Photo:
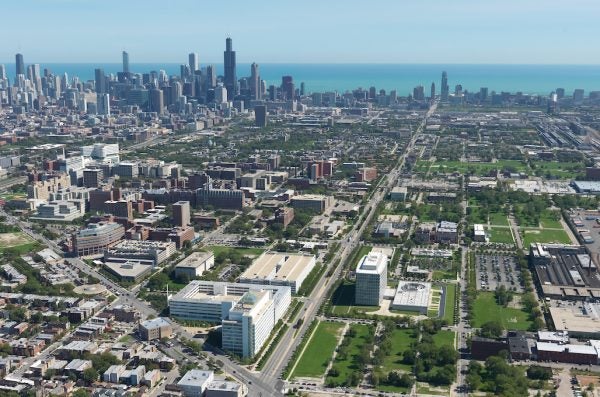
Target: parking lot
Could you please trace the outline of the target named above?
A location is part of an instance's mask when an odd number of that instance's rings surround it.
[[[477,289],[484,290],[495,291],[500,285],[504,285],[508,289],[520,294],[524,291],[521,282],[520,271],[517,264],[516,258],[512,256],[490,255],[476,255],[476,267]]]

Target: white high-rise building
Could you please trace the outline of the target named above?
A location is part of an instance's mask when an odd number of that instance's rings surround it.
[[[194,280],[169,300],[170,316],[184,320],[196,320],[222,324],[222,346],[224,350],[230,351],[243,357],[252,357],[257,353],[267,340],[276,323],[285,313],[291,302],[291,288],[287,286],[260,285]]]
[[[227,101],[227,89],[223,86],[218,86],[214,88],[215,96],[215,100],[214,98],[215,103],[220,104],[226,103]]]
[[[228,317],[222,321],[222,348],[227,351],[230,351],[243,357],[251,357],[255,355],[267,340],[277,321],[275,317],[275,302],[271,299],[269,290],[250,290],[244,294],[234,307],[230,311]]]
[[[110,115],[110,98],[109,94],[97,94],[97,113],[101,115]]]
[[[385,290],[387,286],[387,264],[388,260],[387,255],[380,252],[370,252],[361,259],[356,269],[355,305],[379,306],[383,298]]]

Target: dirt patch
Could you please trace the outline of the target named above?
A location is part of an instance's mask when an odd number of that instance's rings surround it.
[[[13,247],[29,243],[30,239],[22,233],[0,233],[0,247]]]
[[[586,375],[577,375],[576,377],[580,386],[583,388],[586,388],[592,383],[596,386],[600,385],[600,377],[596,376]]]

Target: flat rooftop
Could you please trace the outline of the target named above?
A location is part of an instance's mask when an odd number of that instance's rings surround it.
[[[296,281],[306,268],[314,265],[315,259],[314,255],[310,255],[283,253],[265,253],[254,261],[252,265],[239,277],[242,279],[256,279],[271,280]]]
[[[557,307],[550,307],[550,313],[557,331],[567,331],[571,334],[600,334],[600,304],[595,303],[573,302],[569,302]]]
[[[138,277],[146,272],[150,272],[152,269],[151,265],[141,264],[133,261],[125,262],[127,263],[111,262],[109,261],[104,264],[105,267],[121,277]]]
[[[399,281],[393,301],[392,306],[404,306],[425,307],[429,307],[429,300],[431,292],[431,283],[423,282]]]
[[[370,253],[362,257],[357,267],[356,272],[366,274],[382,274],[385,270],[387,263],[387,255],[380,252],[375,252],[371,251]]]
[[[205,264],[206,261],[215,255],[211,252],[194,252],[179,262],[176,266],[178,268],[197,268]]]

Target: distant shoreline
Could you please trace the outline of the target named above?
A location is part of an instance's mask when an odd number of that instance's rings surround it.
[[[418,64],[356,63],[323,64],[309,63],[259,63],[261,77],[269,84],[280,85],[282,75],[293,75],[295,84],[299,88],[301,82],[305,83],[307,93],[331,91],[345,92],[361,87],[366,90],[373,85],[377,90],[384,89],[388,92],[395,89],[400,97],[410,94],[415,86],[422,85],[428,94],[433,81],[439,94],[442,71],[447,71],[450,91],[454,91],[455,85],[462,84],[463,89],[472,92],[479,91],[480,87],[487,87],[489,91],[521,92],[534,95],[548,95],[557,88],[564,88],[568,96],[577,88],[585,89],[586,95],[591,91],[600,90],[600,65],[512,64]],[[40,63],[41,69],[48,68],[54,73],[61,75],[66,72],[70,77],[77,76],[84,81],[94,79],[94,69],[99,66],[108,74],[115,74],[121,70],[121,63]],[[150,71],[164,69],[169,75],[179,75],[180,63],[131,63],[131,70],[135,73],[145,73]],[[250,75],[250,63],[238,63],[237,68],[238,79]],[[9,78],[14,79],[15,66],[14,61],[4,63]],[[218,74],[222,74],[222,64],[215,62]],[[205,65],[200,57],[201,66]]]

